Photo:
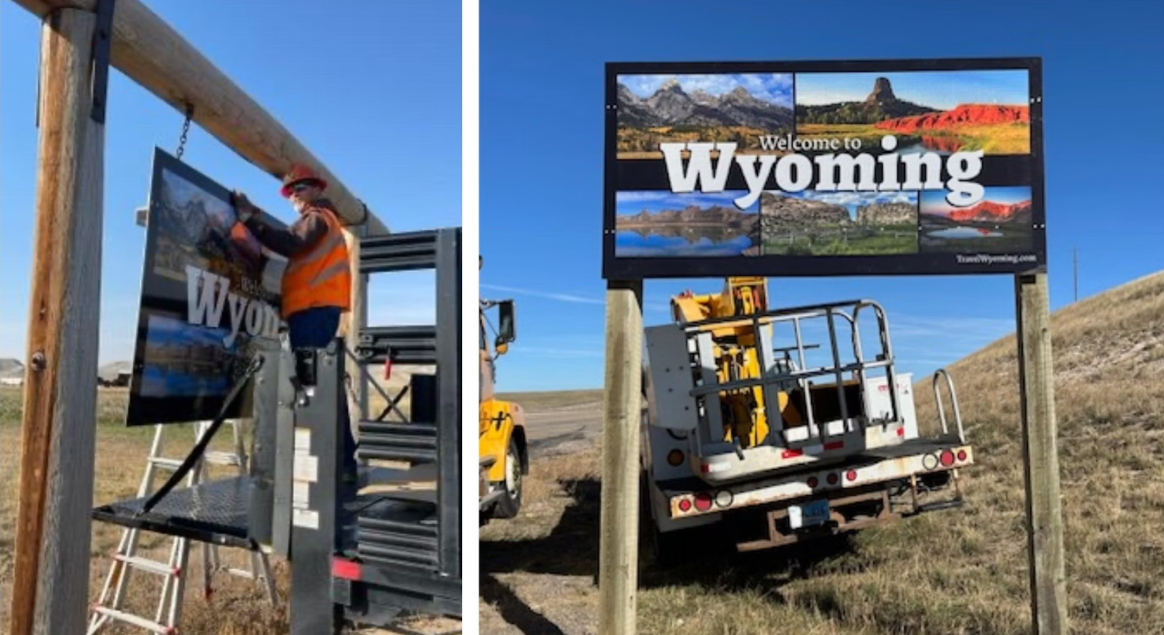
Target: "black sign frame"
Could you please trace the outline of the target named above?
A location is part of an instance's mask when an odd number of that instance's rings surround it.
[[[998,274],[1010,274],[1046,271],[1045,187],[1044,182],[1042,57],[1008,57],[996,58],[895,59],[705,62],[608,62],[605,67],[605,101],[602,278],[609,280],[628,280],[744,276],[786,277],[809,277]],[[982,71],[1010,69],[1028,72],[1029,151],[1027,155],[987,155],[982,158],[982,172],[974,181],[984,186],[1029,186],[1031,213],[1031,249],[1003,254],[982,254],[978,251],[881,255],[754,255],[657,257],[647,256],[619,256],[616,251],[617,217],[617,196],[619,191],[670,191],[663,159],[618,159],[619,75],[653,75],[777,73],[894,73],[918,71]],[[747,189],[738,165],[732,165],[725,190]],[[795,116],[797,103],[793,102],[793,138],[796,130]],[[969,261],[958,262],[958,256],[971,256]],[[880,183],[882,166],[878,165],[876,177]]]
[[[169,173],[183,180],[209,198],[216,199],[226,207],[236,221],[238,212],[230,202],[230,191],[206,175],[156,146],[154,151],[142,270],[133,364],[129,388],[129,401],[126,416],[126,427],[162,424],[175,424],[211,420],[219,413],[237,377],[245,370],[250,358],[241,354],[228,364],[230,372],[221,379],[220,390],[195,396],[177,395],[148,396],[143,394],[149,344],[151,318],[160,318],[188,325],[185,319],[188,309],[186,282],[160,276],[155,270],[160,243],[167,220],[163,216],[162,205],[165,174]],[[240,393],[239,398],[225,414],[230,419],[250,417],[252,412],[252,386],[248,385]],[[266,349],[280,345],[278,339],[286,326],[280,315],[278,320],[279,337],[263,338],[254,345]],[[287,224],[263,211],[263,222],[274,228],[287,229]],[[269,307],[278,315],[282,293],[275,293],[265,298]],[[275,263],[276,277],[282,276],[278,261],[261,258],[262,268]],[[230,328],[230,306],[227,300],[222,321]],[[199,337],[205,339],[206,327],[195,327],[195,331],[203,331]],[[180,240],[168,236],[171,249]],[[216,352],[216,361],[222,364],[222,355]],[[237,287],[231,284],[230,291],[238,291]],[[262,285],[261,273],[257,284]]]

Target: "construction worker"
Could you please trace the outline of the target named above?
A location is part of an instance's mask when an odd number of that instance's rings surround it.
[[[285,230],[263,223],[261,211],[240,191],[232,191],[232,200],[238,212],[238,218],[265,247],[289,259],[282,281],[282,317],[288,323],[290,345],[293,349],[326,347],[337,337],[341,316],[351,309],[351,277],[348,250],[334,204],[323,195],[328,183],[308,167],[297,164],[283,177],[281,195],[289,201],[300,216]],[[351,430],[346,399],[340,399],[341,407],[340,420],[344,435],[344,482],[350,486],[358,482],[354,440]]]

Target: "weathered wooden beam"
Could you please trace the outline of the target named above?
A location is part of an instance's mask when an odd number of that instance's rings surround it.
[[[1019,375],[1025,482],[1032,625],[1033,635],[1064,635],[1068,633],[1064,551],[1057,444],[1057,425],[1054,404],[1054,387],[1047,273],[1015,276]]]
[[[278,179],[296,162],[311,165],[329,181],[328,195],[336,204],[345,224],[362,224],[366,220],[370,235],[388,234],[388,228],[351,193],[337,177],[284,127],[170,26],[138,0],[116,0],[113,22],[112,65],[185,116],[188,103],[194,107],[193,121],[245,159]],[[55,8],[73,7],[93,12],[98,0],[12,0],[40,18]]]
[[[92,12],[68,9],[53,13],[44,26],[41,43],[39,157],[30,316],[22,423],[22,462],[15,549],[15,564],[10,635],[83,633],[89,596],[90,510],[93,493],[97,365],[101,272],[104,126],[91,119],[91,53],[96,21]]]
[[[606,296],[606,358],[602,455],[599,574],[599,632],[612,635],[634,635],[636,627],[640,463],[639,459],[641,410],[642,302],[643,285],[641,281],[624,282],[610,281]]]
[[[349,266],[352,283],[351,292],[351,311],[343,318],[342,329],[347,348],[354,353],[359,341],[360,332],[365,328],[367,320],[367,289],[368,275],[360,273],[360,260],[361,236],[359,228],[345,230],[345,239],[349,253]],[[349,412],[353,420],[369,419],[368,404],[368,383],[366,371],[353,355],[345,356],[346,369],[352,380],[356,399],[349,399]],[[353,436],[357,433],[357,427],[353,425]]]

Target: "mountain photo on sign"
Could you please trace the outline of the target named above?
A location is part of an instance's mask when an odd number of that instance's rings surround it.
[[[768,135],[779,136],[790,134],[794,130],[792,87],[792,75],[785,73],[759,73],[753,74],[631,75],[618,75],[617,159],[660,159],[664,155],[658,150],[661,142],[709,141],[738,142],[737,154],[756,154],[761,152],[760,139]]]
[[[918,218],[918,192],[823,192],[806,190],[798,192],[764,191],[760,199],[760,217],[763,255],[862,255],[912,254],[917,252]]]
[[[158,225],[158,248],[154,254],[154,273],[182,283],[186,281],[186,265],[191,263],[204,270],[211,270],[230,279],[238,286],[242,280],[261,279],[264,299],[269,302],[280,293],[281,268],[265,267],[264,250],[256,238],[237,221],[236,212],[227,201],[211,194],[171,170],[163,170],[159,200],[151,220]]]
[[[931,152],[946,156],[958,151],[982,150],[985,155],[1024,155],[1030,153],[1029,80],[1026,70],[961,70],[947,71],[796,73],[795,78],[796,138],[801,139],[861,139],[860,152],[881,153],[880,140],[887,135],[896,136],[898,154]],[[819,150],[803,150],[806,155]]]
[[[674,194],[663,190],[616,193],[617,207],[615,250],[618,257],[665,257],[758,255],[760,245],[758,203],[741,210],[732,201],[745,193],[741,192],[726,192],[714,194]]]
[[[1015,187],[987,187],[982,201],[970,207],[951,207],[944,199],[944,191],[929,191],[921,193],[919,250],[924,253],[943,252],[972,253],[1013,253],[1030,251],[1033,245],[1031,188],[1027,186]]]

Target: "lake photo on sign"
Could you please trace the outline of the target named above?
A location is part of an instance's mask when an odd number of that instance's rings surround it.
[[[987,187],[982,201],[968,208],[956,208],[947,204],[940,192],[923,192],[921,197],[919,249],[924,252],[964,252],[969,250],[986,253],[1008,253],[1028,251],[1032,248],[1032,212],[1030,187]]]
[[[662,256],[669,257],[699,255],[755,255],[759,250],[760,218],[757,204],[743,210],[736,207],[732,201],[746,192],[728,192],[698,196],[677,196],[667,192],[648,192],[619,192],[616,249],[619,256]]]

